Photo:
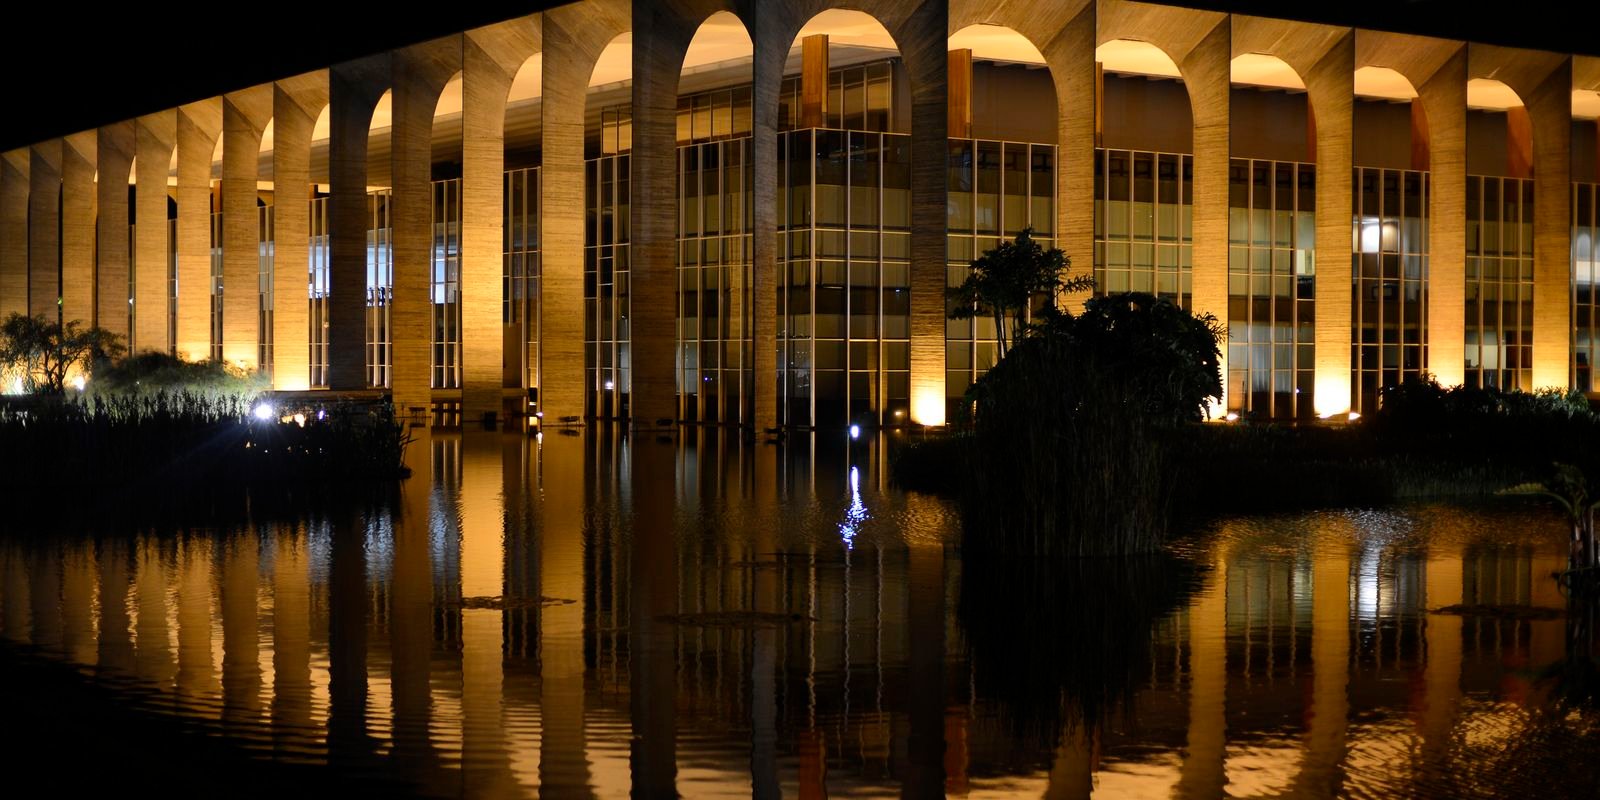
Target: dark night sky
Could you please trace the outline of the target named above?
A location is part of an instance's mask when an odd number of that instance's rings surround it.
[[[545,0],[518,2],[428,2],[419,7],[370,3],[342,7],[339,17],[328,14],[335,4],[324,0],[292,15],[222,18],[203,11],[196,19],[179,19],[190,12],[162,4],[109,5],[100,9],[61,1],[30,13],[7,13],[0,59],[9,95],[0,122],[0,149],[8,149],[328,65],[333,63],[557,5]],[[1468,0],[1351,0],[1341,3],[1282,0],[1183,0],[1175,4],[1409,32],[1535,48],[1600,55],[1600,4],[1589,0],[1501,0],[1482,13]],[[242,41],[225,39],[217,33],[231,24],[241,25]],[[274,6],[251,2],[233,6],[247,12]],[[157,43],[154,53],[139,50],[143,39]]]

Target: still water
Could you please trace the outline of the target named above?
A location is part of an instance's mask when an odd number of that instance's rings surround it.
[[[579,436],[432,432],[407,451],[415,473],[392,503],[214,528],[69,534],[14,531],[0,539],[0,634],[17,654],[63,662],[137,713],[176,718],[261,760],[324,766],[344,777],[397,779],[417,795],[489,797],[646,793],[715,796],[1019,795],[1056,797],[1391,796],[1455,797],[1529,791],[1560,797],[1572,764],[1596,761],[1596,712],[1563,703],[1562,688],[1538,673],[1570,656],[1565,599],[1548,575],[1563,565],[1563,530],[1554,512],[1533,506],[1419,507],[1221,520],[1177,545],[1199,570],[1156,560],[1055,570],[961,560],[958,518],[945,502],[889,488],[883,440],[847,447],[809,440],[751,449],[698,433],[677,444],[590,431]],[[1429,610],[1459,603],[1549,608],[1507,616],[1453,616]]]

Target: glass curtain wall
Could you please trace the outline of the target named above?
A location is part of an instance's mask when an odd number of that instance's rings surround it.
[[[461,385],[461,311],[460,288],[461,262],[461,178],[432,182],[432,216],[433,238],[430,275],[430,302],[432,315],[431,368],[431,387],[437,389],[458,389]]]
[[[911,144],[909,135],[821,129],[809,129],[780,134],[779,260],[786,279],[780,281],[778,301],[782,404],[788,425],[894,424],[909,413],[909,288]]]
[[[1465,386],[1532,390],[1533,224],[1533,179],[1467,176],[1467,240],[1465,338]]]
[[[309,386],[317,388],[328,387],[329,353],[328,342],[331,269],[331,244],[327,196],[310,199],[310,227],[308,290],[309,302]]]
[[[894,73],[899,62],[895,58],[830,69],[828,92],[822,127],[834,129],[885,132],[892,130],[895,113]],[[800,118],[800,80],[798,76],[785,77],[780,87],[778,127],[780,131],[797,129]]]
[[[540,169],[535,167],[509,171],[505,174],[504,268],[505,284],[503,292],[507,379],[531,390],[530,399],[534,399],[539,385],[539,335],[541,312],[539,285],[540,272],[539,225]]]
[[[365,336],[367,383],[371,388],[386,388],[390,386],[392,361],[390,316],[393,297],[393,232],[391,214],[392,191],[386,189],[368,192],[369,219],[366,254],[366,303]]]
[[[584,267],[585,337],[587,380],[587,409],[590,416],[605,418],[624,418],[628,414],[630,391],[629,346],[629,242],[630,155],[622,154],[589,159],[585,164],[586,198]]]
[[[214,361],[220,361],[223,357],[223,284],[222,215],[220,211],[213,210],[209,217],[210,229],[210,271],[208,285],[210,309],[210,329],[209,358]]]
[[[1365,414],[1377,409],[1380,389],[1423,375],[1427,371],[1426,300],[1428,269],[1428,172],[1358,167],[1354,171],[1353,288],[1352,409]]]
[[[176,353],[176,345],[178,286],[178,225],[175,217],[170,217],[167,222],[168,230],[167,240],[168,296],[167,314],[168,318],[166,353]],[[175,214],[175,207],[169,202],[169,207]]]
[[[1101,148],[1095,154],[1095,228],[1094,267],[1098,295],[1128,291],[1153,293],[1187,307],[1192,290],[1193,159],[1191,155]]]
[[[1054,191],[1056,147],[1052,145],[951,138],[947,166],[947,229],[948,233],[947,288],[961,285],[971,272],[971,261],[1031,225],[1035,240],[1044,248],[1054,247],[1055,221]],[[947,415],[956,419],[968,387],[998,361],[993,318],[982,316],[968,320],[946,319]]]
[[[678,285],[678,390],[680,419],[705,422],[741,422],[753,383],[753,354],[751,350],[751,231],[752,197],[749,137],[688,144],[678,147],[679,230]]]
[[[1314,414],[1315,171],[1312,164],[1234,158],[1230,164],[1230,220],[1228,350],[1228,412],[1267,418],[1306,419]]]
[[[274,242],[275,215],[272,204],[258,207],[258,368],[265,374],[271,375],[274,364],[273,351],[273,284],[275,253]]]
[[[1572,232],[1573,306],[1574,337],[1572,387],[1589,394],[1597,391],[1595,368],[1596,360],[1600,355],[1600,290],[1600,245],[1600,184],[1593,183],[1574,183],[1572,208],[1574,216]]]

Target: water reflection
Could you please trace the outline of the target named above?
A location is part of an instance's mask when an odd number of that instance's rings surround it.
[[[1549,574],[1563,563],[1563,535],[1553,515],[1523,510],[1433,507],[1224,520],[1182,548],[1200,569],[1170,559],[1055,566],[961,560],[953,514],[940,502],[886,488],[883,441],[748,448],[701,433],[684,443],[624,439],[604,431],[545,436],[436,432],[419,437],[407,455],[414,474],[391,504],[213,530],[51,534],[18,531],[0,540],[0,638],[74,666],[148,714],[176,715],[265,759],[333,766],[343,774],[401,780],[418,795],[492,797],[580,794],[780,795],[1029,793],[1053,797],[1378,796],[1457,796],[1539,788],[1549,797],[1585,778],[1595,743],[1593,609],[1563,615],[1452,616],[1429,611],[1456,604],[1566,608]]]

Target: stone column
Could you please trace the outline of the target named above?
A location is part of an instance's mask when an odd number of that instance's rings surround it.
[[[28,149],[24,148],[6,152],[0,160],[0,317],[15,313],[28,313],[28,208],[30,157]]]
[[[131,120],[100,127],[96,143],[97,191],[96,304],[95,317],[98,325],[131,341],[130,313],[131,309],[130,272],[130,187],[135,149],[135,125]]]
[[[272,163],[274,202],[273,280],[271,289],[273,297],[273,388],[280,390],[304,390],[309,388],[309,304],[308,291],[310,216],[310,149],[315,121],[329,101],[328,72],[321,71],[279,81],[273,90],[273,138]]]
[[[1572,195],[1570,162],[1572,58],[1564,56],[1558,66],[1524,96],[1534,129],[1534,219],[1533,384],[1527,389],[1566,388],[1571,385],[1573,341],[1572,313],[1571,214]]]
[[[175,347],[178,357],[202,362],[210,357],[211,333],[211,167],[217,141],[222,125],[221,99],[212,98],[182,106],[177,113],[178,174],[177,179],[178,292]]]
[[[1198,314],[1211,313],[1222,325],[1228,324],[1229,192],[1231,145],[1231,18],[1224,16],[1184,59],[1180,66],[1189,96],[1193,120],[1192,291],[1189,309]],[[1226,413],[1228,406],[1228,346],[1225,340],[1220,343],[1219,370],[1222,377],[1223,396],[1211,411],[1215,418]]]
[[[1443,386],[1459,386],[1464,379],[1466,216],[1466,109],[1467,53],[1463,46],[1418,88],[1419,97],[1413,103],[1421,103],[1428,124],[1429,188],[1427,311],[1427,369]]]
[[[948,218],[947,200],[948,120],[947,79],[948,5],[929,3],[899,10],[906,15],[891,31],[900,47],[911,85],[912,121],[911,141],[912,147],[910,303],[910,401],[912,422],[924,425],[943,425],[945,421],[945,297]]]
[[[263,131],[272,118],[274,90],[269,83],[225,95],[223,99],[222,228],[223,268],[223,305],[222,358],[229,364],[252,370],[259,368],[260,315],[259,311],[260,215],[257,206],[260,154]]]
[[[542,360],[539,402],[546,424],[559,425],[563,417],[580,418],[584,414],[585,392],[583,270],[584,222],[584,128],[586,88],[595,63],[606,43],[628,29],[632,18],[628,0],[592,0],[584,4],[556,7],[542,14],[542,153],[540,209],[541,263],[540,287],[542,308],[539,337]]]
[[[752,136],[750,148],[753,193],[751,311],[753,371],[751,392],[746,393],[753,401],[752,432],[759,434],[777,427],[779,421],[778,398],[782,381],[779,371],[777,335],[778,228],[777,205],[779,191],[776,144],[779,94],[790,42],[784,38],[781,11],[770,6],[754,5],[746,22],[753,43],[752,86]]]
[[[329,73],[330,135],[330,187],[329,214],[330,242],[329,355],[329,388],[336,390],[356,390],[368,387],[365,367],[366,243],[369,215],[367,195],[367,150],[374,107],[390,83],[390,55],[385,53],[333,66]],[[398,402],[395,410],[405,412]]]
[[[30,189],[28,204],[28,314],[43,315],[52,320],[60,319],[60,264],[59,237],[62,142],[58,139],[35,145],[31,148]]]
[[[135,271],[134,334],[129,350],[169,352],[168,212],[169,198],[168,181],[177,134],[177,111],[169,110],[139,118],[136,124],[136,223],[133,267]]]
[[[392,55],[393,109],[390,145],[392,190],[391,210],[394,250],[394,287],[390,321],[393,396],[396,409],[408,414],[431,405],[432,304],[430,294],[433,251],[432,130],[435,110],[442,88],[461,67],[461,36],[451,36],[394,51]]]
[[[62,155],[61,236],[60,248],[61,270],[61,314],[64,322],[79,321],[86,327],[96,324],[95,271],[96,224],[95,220],[97,135],[94,130],[68,136],[63,140]]]
[[[462,48],[462,223],[461,256],[463,396],[462,421],[475,420],[501,412],[504,404],[502,389],[506,382],[504,322],[504,224],[505,220],[504,133],[507,97],[518,69],[539,49],[539,24],[531,16],[464,33]]]
[[[1314,407],[1319,416],[1348,413],[1351,403],[1352,282],[1351,223],[1353,167],[1354,31],[1346,31],[1303,75],[1316,122],[1316,150],[1315,341]]]

